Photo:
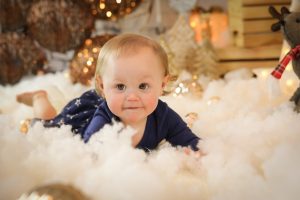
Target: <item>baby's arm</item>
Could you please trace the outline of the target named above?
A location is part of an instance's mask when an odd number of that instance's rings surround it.
[[[167,141],[169,141],[172,145],[177,146],[191,147],[192,150],[197,151],[200,149],[197,147],[198,141],[199,143],[200,138],[194,134],[183,120],[175,111],[170,108],[168,114],[167,121],[169,128],[168,127]]]
[[[111,120],[104,116],[101,110],[97,109],[91,121],[84,132],[83,137],[84,142],[88,142],[91,136],[102,128],[105,124],[110,123],[111,123]]]

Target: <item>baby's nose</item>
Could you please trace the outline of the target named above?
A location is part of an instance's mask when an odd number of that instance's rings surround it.
[[[127,95],[127,100],[130,101],[137,101],[139,99],[138,94],[134,91],[129,91]]]

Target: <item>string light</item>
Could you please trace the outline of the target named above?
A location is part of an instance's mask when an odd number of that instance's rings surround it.
[[[92,14],[97,17],[101,19],[109,20],[113,20],[114,21],[123,16],[132,12],[142,1],[143,0],[92,0],[87,3],[90,3],[92,10]]]
[[[106,15],[108,18],[112,16],[112,15],[111,11],[107,11],[106,14]]]
[[[197,80],[193,80],[193,79],[191,80],[186,80],[181,82],[176,85],[173,91],[172,95],[175,97],[186,96],[197,97],[201,97],[202,95],[203,89],[197,82]]]
[[[90,60],[88,60],[87,63],[88,66],[91,66],[93,62]]]
[[[108,35],[97,36],[93,38],[86,39],[83,46],[82,47],[78,49],[70,63],[70,76],[73,82],[79,82],[85,85],[89,85],[91,84],[91,80],[94,76],[95,71],[96,67],[96,63],[98,56],[100,50],[104,43],[114,36],[115,35],[110,35],[106,34]]]
[[[106,7],[104,3],[101,3],[100,2],[99,7],[101,10],[105,9],[105,7]]]

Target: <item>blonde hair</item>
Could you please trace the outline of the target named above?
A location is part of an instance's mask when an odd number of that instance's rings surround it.
[[[121,34],[107,41],[101,49],[98,57],[96,69],[95,74],[95,78],[99,78],[103,76],[104,71],[107,66],[108,61],[111,57],[116,58],[122,55],[128,55],[133,53],[139,50],[140,48],[147,47],[153,50],[154,53],[158,56],[165,71],[165,76],[169,75],[168,58],[166,53],[159,43],[147,37],[141,35],[135,34]],[[97,94],[101,94],[97,81],[95,81],[95,87]]]

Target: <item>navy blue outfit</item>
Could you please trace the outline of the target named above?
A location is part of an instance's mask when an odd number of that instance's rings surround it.
[[[53,119],[44,121],[44,126],[47,127],[60,126],[64,124],[71,125],[73,132],[81,135],[81,136],[86,143],[93,134],[102,128],[106,124],[112,124],[113,120],[120,121],[120,119],[111,112],[107,105],[106,101],[95,92],[95,90],[91,90],[86,92],[80,97],[73,100],[68,103],[60,114]],[[146,150],[146,151],[155,149],[161,141],[165,139],[174,146],[189,146],[194,150],[198,150],[197,146],[199,139],[187,126],[180,116],[165,103],[163,101],[159,100],[157,108],[148,116],[144,134],[141,140],[136,147]]]

